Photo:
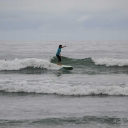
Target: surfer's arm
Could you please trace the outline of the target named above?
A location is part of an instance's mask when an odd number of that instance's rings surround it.
[[[63,48],[67,46],[65,46],[60,47]]]

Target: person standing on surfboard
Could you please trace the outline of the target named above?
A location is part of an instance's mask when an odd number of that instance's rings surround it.
[[[65,46],[59,45],[59,47],[56,53],[57,59],[58,57],[58,61],[57,65],[61,65],[61,53],[60,55],[61,51],[61,48],[67,47]]]

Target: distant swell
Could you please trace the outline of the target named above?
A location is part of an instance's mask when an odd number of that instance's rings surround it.
[[[100,117],[96,116],[85,116],[83,117],[71,117],[55,118],[49,118],[41,119],[21,120],[0,120],[1,127],[2,126],[11,126],[9,125],[14,126],[16,125],[21,126],[27,126],[25,125],[29,126],[36,125],[36,126],[40,125],[47,126],[51,125],[53,126],[65,124],[68,125],[66,124],[71,124],[75,125],[74,124],[78,125],[78,128],[80,123],[80,125],[83,124],[88,124],[86,125],[91,124],[98,123],[100,127],[100,124],[108,124],[110,125],[111,123],[112,127],[115,123],[115,125],[119,124],[119,125],[128,123],[128,119],[126,118],[111,117],[105,116]]]

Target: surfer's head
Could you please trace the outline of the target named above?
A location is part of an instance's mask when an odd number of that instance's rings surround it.
[[[62,48],[62,45],[59,45],[59,48]]]

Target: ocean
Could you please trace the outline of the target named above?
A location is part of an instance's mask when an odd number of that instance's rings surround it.
[[[128,128],[128,41],[0,41],[0,128],[69,128]],[[57,61],[56,52],[60,44],[67,46],[62,49],[61,56],[62,54],[62,64],[73,66],[73,70],[62,69],[60,66],[56,65]]]

